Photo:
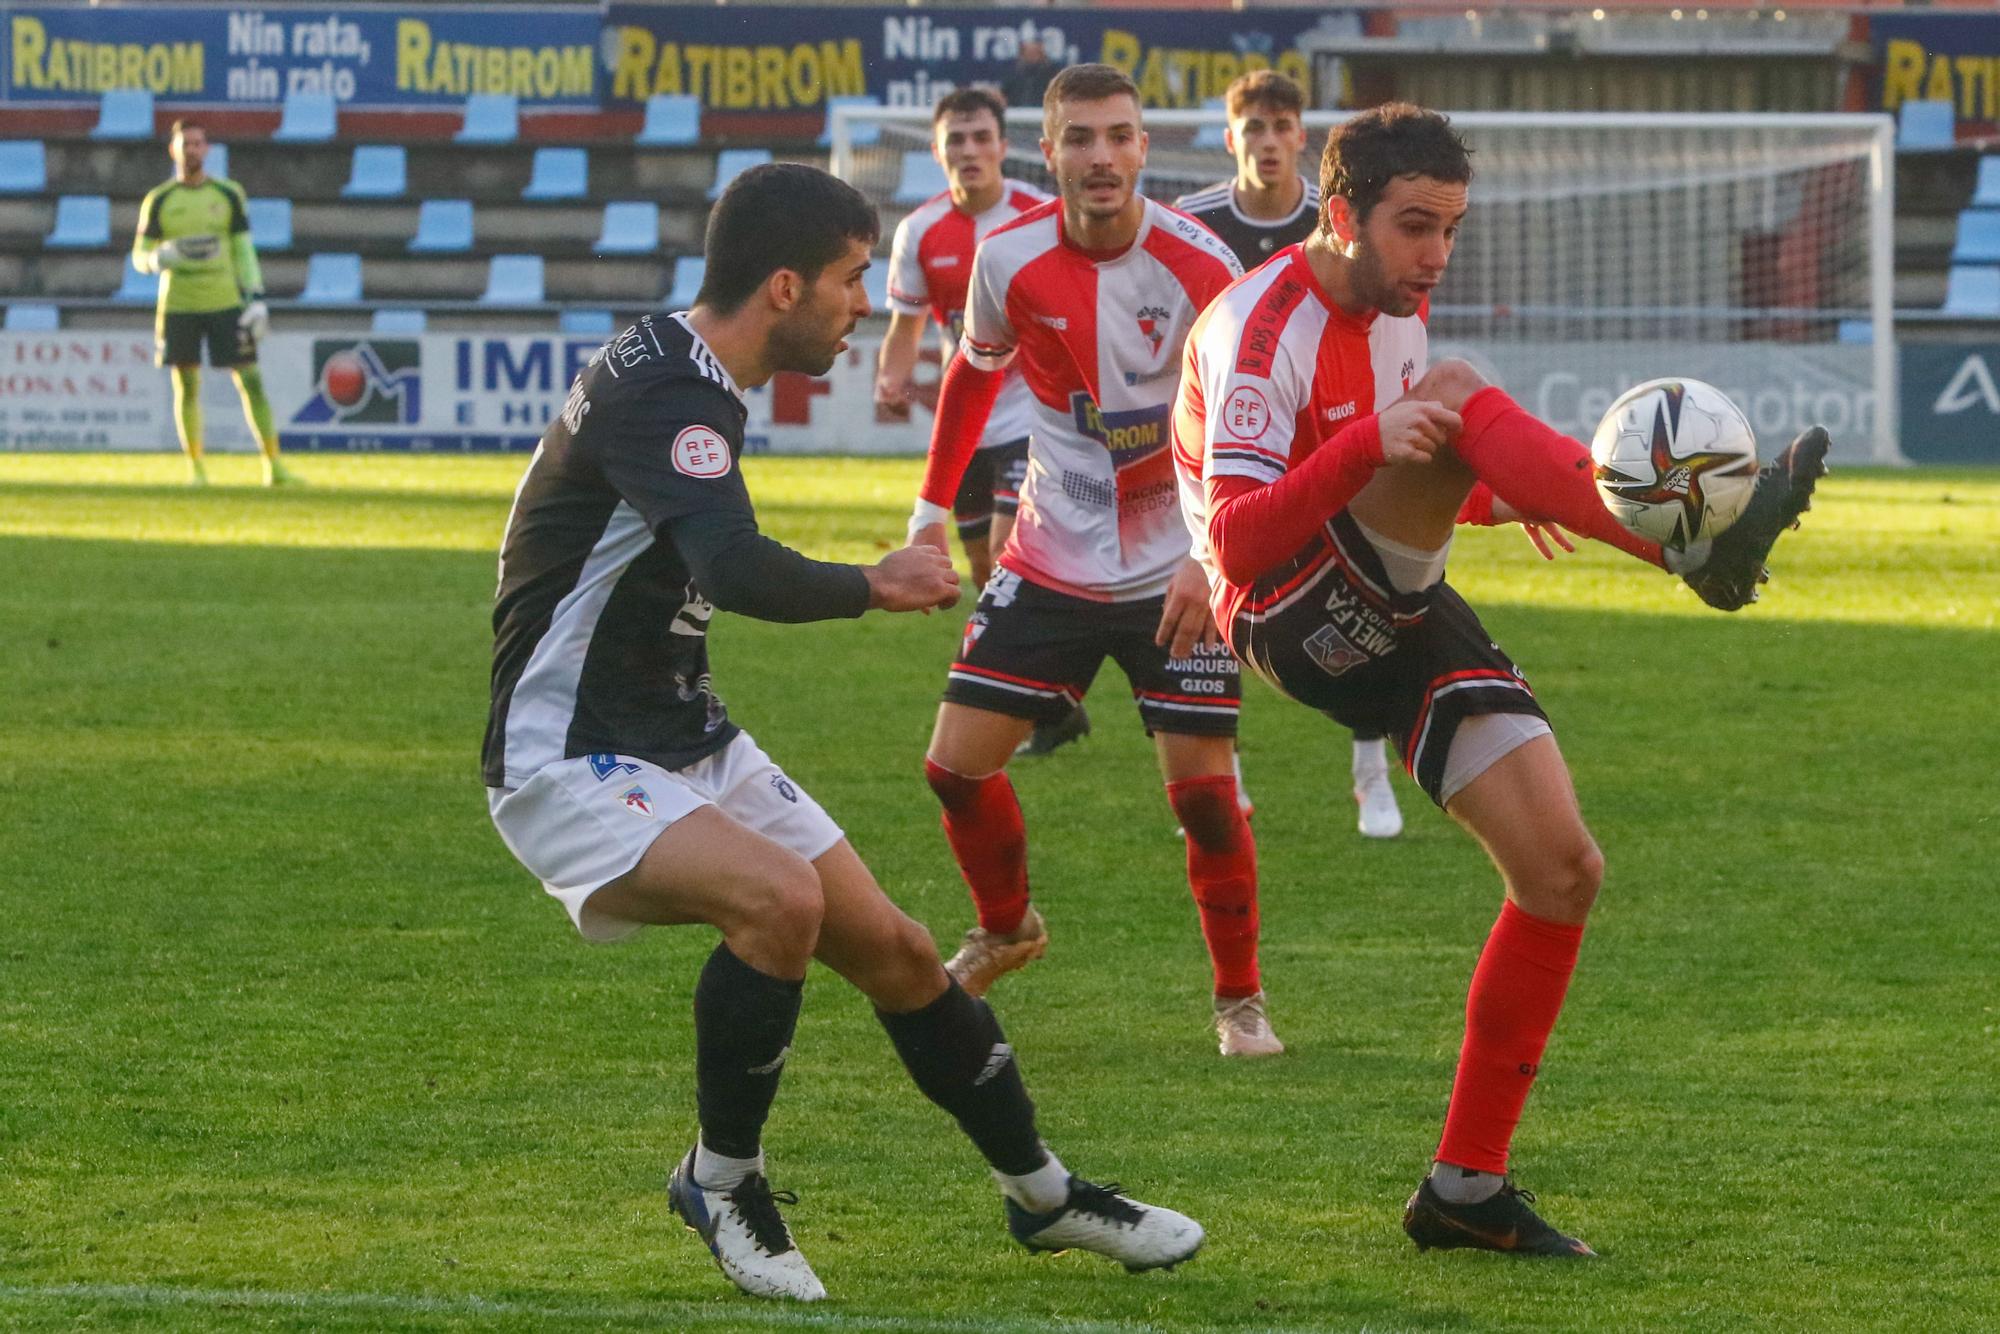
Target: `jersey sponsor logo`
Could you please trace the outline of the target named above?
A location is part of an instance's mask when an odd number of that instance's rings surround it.
[[[1306,293],[1304,283],[1289,270],[1269,287],[1249,315],[1240,345],[1235,369],[1239,373],[1269,378],[1283,330],[1292,312]]]
[[[1103,412],[1086,390],[1071,393],[1071,405],[1074,424],[1080,433],[1102,444],[1111,451],[1118,466],[1122,467],[1165,445],[1172,408],[1168,403],[1121,412]]]
[[[1162,307],[1150,306],[1140,308],[1135,317],[1140,334],[1148,341],[1154,355],[1158,355],[1165,337],[1167,326],[1171,318],[1170,312]]]
[[[620,794],[619,800],[627,810],[643,817],[652,817],[653,809],[650,796],[643,787],[635,785]]]
[[[727,441],[714,429],[700,424],[685,427],[675,438],[672,448],[672,465],[676,471],[690,477],[705,479],[719,478],[730,472],[733,462]]]
[[[314,392],[293,416],[292,424],[324,424],[415,425],[422,420],[422,368],[421,345],[417,340],[339,339],[313,340]]]
[[[1223,403],[1222,426],[1241,442],[1255,441],[1264,435],[1270,423],[1271,415],[1268,403],[1262,393],[1252,386],[1239,386],[1230,393]]]
[[[623,774],[639,774],[641,771],[638,765],[621,759],[613,753],[592,753],[585,758],[598,781],[603,782],[616,775]]]
[[[944,254],[933,257],[929,263],[929,267],[938,268],[945,268],[956,267],[960,262],[960,256],[953,254]]]
[[[1343,404],[1330,406],[1324,409],[1324,418],[1329,423],[1338,422],[1356,414],[1358,405],[1356,401],[1351,401]]]
[[[1036,313],[1033,317],[1037,322],[1059,332],[1066,331],[1068,326],[1066,317],[1052,316]]]

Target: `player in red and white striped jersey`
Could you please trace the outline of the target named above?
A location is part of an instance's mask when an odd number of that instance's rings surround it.
[[[1217,1026],[1224,1055],[1263,1055],[1283,1050],[1265,1016],[1258,966],[1254,844],[1238,801],[1232,751],[1241,692],[1237,664],[1215,635],[1204,572],[1191,555],[1176,496],[1168,429],[1184,337],[1205,305],[1241,271],[1225,245],[1197,223],[1134,192],[1147,149],[1134,84],[1108,65],[1067,68],[1048,89],[1042,146],[1063,196],[997,229],[978,245],[967,306],[963,353],[947,370],[912,540],[934,542],[1008,366],[1018,365],[1035,402],[1030,464],[1019,517],[953,663],[925,769],[944,806],[945,831],[977,905],[979,921],[949,966],[968,989],[983,990],[995,977],[1040,955],[1048,937],[1029,899],[1024,824],[1003,766],[1035,722],[1056,719],[1081,699],[1106,656],[1114,657],[1132,685],[1143,723],[1156,740],[1171,802],[1187,835],[1188,874],[1214,967]]]
[[[880,348],[875,396],[880,405],[906,410],[912,398],[912,379],[927,316],[942,334],[941,366],[949,363],[958,348],[976,243],[990,231],[1049,198],[1041,189],[1002,176],[1006,144],[1003,102],[984,88],[965,88],[946,94],[934,108],[932,152],[945,171],[949,187],[904,218],[894,233],[887,290],[892,322]],[[991,554],[1002,547],[1018,506],[1019,487],[1026,468],[1032,404],[1018,371],[1008,377],[952,506],[976,586],[983,586],[991,572]]]
[[[1442,115],[1393,104],[1360,115],[1331,132],[1321,169],[1322,219],[1315,233],[1222,294],[1190,334],[1175,421],[1175,453],[1183,506],[1197,551],[1212,572],[1217,619],[1240,658],[1284,692],[1352,727],[1379,728],[1398,741],[1407,769],[1433,799],[1480,840],[1503,877],[1506,899],[1474,973],[1456,1082],[1434,1168],[1405,1208],[1404,1228],[1421,1248],[1470,1246],[1553,1255],[1592,1255],[1589,1246],[1545,1224],[1506,1177],[1511,1140],[1564,998],[1603,868],[1544,713],[1524,679],[1443,576],[1455,519],[1490,519],[1495,499],[1665,565],[1659,546],[1631,537],[1598,502],[1585,448],[1534,419],[1462,361],[1426,367],[1428,298],[1446,268],[1467,203],[1471,157]],[[1761,477],[1752,545],[1716,543],[1708,561],[1758,561],[1809,498],[1826,439],[1815,427]],[[1688,572],[1699,593],[1728,607],[1731,591]]]

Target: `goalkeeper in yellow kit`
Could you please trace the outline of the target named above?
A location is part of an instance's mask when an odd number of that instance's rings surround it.
[[[261,271],[252,241],[245,193],[237,183],[206,175],[204,165],[209,143],[203,126],[185,119],[173,123],[169,151],[177,170],[174,178],[150,191],[142,203],[132,257],[139,271],[162,274],[156,324],[156,362],[172,369],[177,430],[188,460],[191,484],[204,485],[202,413],[199,389],[203,343],[207,344],[209,364],[231,369],[263,458],[265,485],[294,481],[278,457],[278,441],[271,408],[256,361],[257,342],[269,331]]]

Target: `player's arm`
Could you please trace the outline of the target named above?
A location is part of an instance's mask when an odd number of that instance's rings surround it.
[[[163,191],[156,189],[147,194],[142,201],[131,257],[134,268],[143,273],[152,274],[177,266],[182,260],[177,247],[165,240],[162,231],[159,206]]]
[[[885,406],[901,406],[906,402],[925,327],[929,298],[928,283],[918,257],[908,217],[898,227],[893,238],[888,273],[888,303],[891,313],[890,327],[879,349],[874,401]]]
[[[244,301],[244,309],[238,321],[239,327],[259,340],[269,331],[268,309],[263,299],[264,283],[248,217],[247,200],[240,187],[225,184],[224,188],[230,199],[229,241],[238,287]]]
[[[1005,293],[998,288],[983,246],[975,255],[960,353],[952,358],[942,378],[926,470],[909,527],[911,542],[943,547],[950,507],[1000,393],[1007,368],[1015,356],[1015,333],[1005,313]]]

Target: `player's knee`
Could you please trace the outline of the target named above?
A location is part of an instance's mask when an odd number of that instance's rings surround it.
[[[809,957],[816,946],[824,911],[824,896],[816,870],[804,858],[789,853],[753,870],[742,893],[732,896],[738,901],[741,930],[762,939],[767,949],[802,960]]]
[[[1239,837],[1242,818],[1237,802],[1234,780],[1171,784],[1169,797],[1176,816],[1191,843],[1205,851],[1223,852],[1233,849]]]
[[[1431,366],[1411,390],[1411,396],[1439,402],[1452,411],[1458,411],[1472,395],[1490,384],[1485,377],[1468,362],[1458,359],[1445,359]]]
[[[960,811],[974,802],[986,780],[967,777],[942,766],[927,757],[924,766],[926,780],[947,812]]]
[[[883,944],[881,956],[882,968],[878,986],[871,989],[871,997],[880,1006],[888,997],[892,1008],[923,1005],[935,997],[942,971],[942,963],[934,940],[928,930],[905,915]]]
[[[1543,915],[1562,921],[1581,922],[1588,916],[1601,886],[1604,872],[1604,857],[1594,841],[1585,834],[1580,840],[1557,855],[1550,864],[1541,893]]]

